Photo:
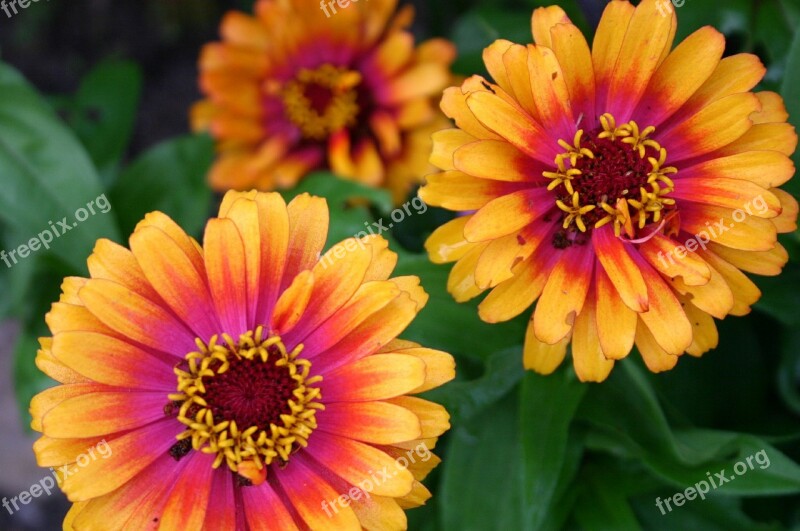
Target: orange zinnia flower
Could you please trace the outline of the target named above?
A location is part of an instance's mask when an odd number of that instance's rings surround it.
[[[430,134],[448,126],[447,120],[435,109],[434,100],[451,81],[449,67],[455,55],[454,46],[442,39],[429,40],[415,48],[413,35],[407,30],[414,16],[410,5],[394,16],[397,0],[369,0],[333,10],[327,3],[305,0],[259,0],[255,6],[256,17],[233,11],[224,18],[221,29],[223,42],[206,45],[200,60],[200,86],[208,99],[196,104],[191,115],[194,129],[208,129],[216,139],[220,157],[209,175],[212,186],[218,190],[252,188],[267,190],[289,187],[310,171],[324,169],[365,184],[389,188],[400,203],[414,183],[429,170]]]
[[[131,250],[101,239],[88,261],[91,278],[66,278],[61,297],[46,318],[53,337],[42,339],[36,365],[61,384],[38,395],[31,403],[32,427],[44,434],[34,445],[39,465],[56,468],[64,492],[74,504],[64,524],[65,529],[346,529],[406,527],[404,508],[420,505],[431,495],[419,482],[439,460],[428,451],[449,426],[447,412],[440,406],[410,395],[433,388],[455,376],[451,355],[396,339],[428,300],[416,277],[389,278],[397,261],[384,239],[345,240],[319,259],[326,237],[329,216],[325,200],[302,194],[287,206],[278,194],[228,192],[217,217],[208,222],[202,248],[163,213],[150,213],[130,237]],[[92,449],[105,448],[102,458]]]
[[[448,289],[461,302],[493,289],[479,306],[480,317],[489,323],[511,319],[536,302],[525,339],[524,366],[544,374],[552,372],[564,359],[569,342],[576,372],[581,380],[604,381],[616,361],[627,356],[635,342],[648,367],[655,372],[671,369],[684,351],[696,357],[717,345],[718,335],[713,318],[747,314],[761,292],[742,272],[777,276],[788,257],[775,235],[795,230],[798,204],[789,194],[777,188],[795,174],[790,157],[798,142],[780,97],[772,92],[749,93],[766,72],[758,58],[747,53],[723,59],[724,37],[710,26],[700,29],[672,50],[676,26],[674,11],[667,11],[654,0],[645,0],[636,8],[626,1],[610,1],[599,25],[592,49],[560,7],[540,8],[534,12],[532,26],[535,45],[521,46],[499,39],[485,50],[483,59],[496,84],[477,76],[445,92],[441,107],[459,127],[435,134],[432,161],[444,171],[428,178],[419,195],[429,203],[458,211],[478,211],[441,226],[426,243],[433,262],[455,262]]]

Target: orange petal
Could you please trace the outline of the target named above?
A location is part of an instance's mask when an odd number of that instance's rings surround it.
[[[633,346],[637,320],[637,313],[624,304],[617,290],[602,267],[597,266],[595,270],[595,292],[596,304],[595,313],[597,333],[603,354],[608,360],[619,360],[625,358],[630,352]]]
[[[175,378],[170,365],[132,344],[113,337],[92,332],[81,332],[74,331],[59,333],[53,338],[52,354],[68,367],[99,383],[135,389],[147,389],[171,392],[175,386]]]
[[[129,481],[158,458],[163,456],[174,443],[180,428],[172,418],[155,422],[144,427],[107,441],[112,451],[107,457],[92,460],[78,473],[74,473],[64,478],[61,488],[71,501],[82,501],[112,492]]]
[[[686,285],[698,286],[707,284],[712,276],[708,265],[693,252],[687,252],[686,248],[670,238],[657,234],[648,241],[642,244],[639,249],[640,254],[657,270],[664,275],[670,278],[680,277]]]
[[[247,286],[246,256],[242,238],[234,222],[228,219],[210,219],[206,226],[204,240],[206,265],[209,289],[222,327],[221,331],[227,333],[233,337],[237,337],[250,329],[247,312],[248,292],[257,291],[257,286]]]
[[[750,273],[767,276],[778,276],[788,261],[788,254],[785,248],[779,243],[772,249],[768,251],[758,252],[749,252],[732,249],[712,242],[707,247],[715,254],[739,269]]]
[[[636,330],[636,345],[646,365],[650,371],[657,373],[672,369],[677,363],[678,359],[678,355],[671,354],[664,350],[655,339],[648,327],[640,320]]]
[[[757,97],[751,93],[741,93],[732,95],[712,103],[674,127],[661,133],[659,141],[662,145],[669,147],[670,160],[677,162],[686,158],[699,156],[716,150],[732,142],[745,134],[752,124],[749,116],[760,109],[760,104]]]
[[[80,292],[80,296],[86,307],[106,325],[124,336],[157,350],[169,352],[181,357],[195,349],[194,335],[166,309],[138,295],[126,288],[111,281],[100,279],[91,279]]]
[[[559,260],[551,272],[534,313],[534,328],[536,337],[541,341],[548,344],[556,344],[569,334],[572,329],[576,315],[581,311],[590,286],[594,267],[594,251],[590,245],[574,245],[561,251]]]
[[[638,122],[657,126],[683,105],[712,75],[720,62],[725,46],[725,37],[712,27],[707,26],[698,30],[681,42],[658,69],[651,80],[646,92],[634,114]]]
[[[420,420],[414,413],[403,407],[385,402],[357,402],[355,403],[340,403],[326,404],[326,409],[317,415],[320,430],[336,435],[374,444],[392,444],[417,438],[422,435]]]
[[[467,105],[481,123],[508,141],[528,156],[547,164],[552,163],[557,153],[556,144],[548,135],[545,129],[535,121],[520,107],[515,107],[497,95],[487,92],[478,92],[470,95],[467,100]]]
[[[141,227],[130,238],[131,249],[148,280],[173,312],[199,337],[207,339],[219,332],[220,326],[206,282],[205,266],[200,271],[194,267],[193,262],[180,246],[164,231],[154,227]]]
[[[525,369],[532,370],[540,374],[547,375],[552,374],[562,362],[566,355],[566,350],[571,338],[569,334],[560,341],[553,345],[542,342],[538,340],[534,331],[534,322],[532,318],[528,324],[525,338],[523,358],[523,364]]]
[[[164,417],[163,407],[167,402],[164,392],[132,392],[126,389],[121,391],[110,388],[104,391],[88,393],[66,399],[48,411],[42,419],[43,432],[50,437],[60,438],[100,436],[137,428]]]
[[[464,235],[470,242],[477,242],[490,240],[511,234],[525,227],[554,208],[553,195],[544,188],[532,188],[515,192],[493,200],[478,210],[467,223],[464,228]]]
[[[560,24],[566,25],[571,24],[570,19],[561,7],[557,6],[549,6],[535,9],[532,16],[531,25],[535,44],[550,48],[554,48],[551,36],[551,29]]]
[[[454,152],[453,163],[456,169],[475,177],[513,182],[542,182],[542,172],[549,169],[548,167],[530,158],[507,142],[492,140],[481,140],[462,145]]]
[[[605,8],[596,31],[592,47],[592,59],[598,92],[596,101],[599,106],[604,107],[607,100],[608,92],[626,33],[635,10],[634,6],[627,2],[608,2]]]
[[[452,262],[458,260],[464,256],[474,244],[469,243],[464,237],[463,231],[464,227],[472,216],[460,216],[438,227],[425,242],[425,247],[432,262],[438,264]]]
[[[575,371],[580,381],[602,382],[607,378],[614,366],[614,360],[605,359],[599,338],[596,317],[594,297],[590,295],[576,319],[572,337],[572,352]]]
[[[658,9],[663,9],[656,0],[644,0],[638,6],[630,19],[609,83],[609,88],[606,106],[621,124],[633,117],[632,112],[645,93],[649,82],[671,48],[677,24],[674,9],[666,15]],[[622,26],[616,26],[615,31],[621,31]]]
[[[649,304],[649,310],[639,314],[640,321],[647,327],[657,343],[670,355],[680,355],[692,342],[692,328],[675,294],[659,275],[641,257],[637,257],[642,275],[648,288]],[[639,332],[637,328],[637,345]]]
[[[613,230],[609,224],[595,231],[592,238],[595,252],[606,273],[618,292],[622,300],[628,307],[637,312],[647,311],[648,303],[647,288],[637,265],[631,257],[630,253],[635,251],[631,246],[625,244],[615,236]]]
[[[730,209],[715,206],[684,203],[681,207],[681,228],[688,233],[697,235],[698,240],[702,237],[707,241],[712,241],[736,249],[751,251],[765,251],[771,249],[777,241],[777,234],[775,226],[772,221],[748,215],[742,210],[734,211]]]
[[[456,169],[454,162],[454,155],[455,151],[465,145],[476,141],[476,138],[459,129],[447,129],[434,133],[432,137],[433,143],[433,150],[430,159],[430,163],[445,171],[451,171]]]
[[[458,171],[450,171],[426,176],[426,183],[419,191],[419,196],[425,203],[455,211],[477,210],[492,200],[519,190],[528,185],[521,183],[511,183],[477,178]]]
[[[309,447],[309,453],[318,461],[325,464],[335,474],[351,485],[357,486],[368,481],[373,485],[367,494],[371,495],[399,497],[407,494],[411,491],[414,478],[408,469],[400,466],[396,461],[384,452],[372,446],[348,438],[325,433],[315,434],[314,445]],[[378,471],[390,472],[387,477],[383,477],[377,482],[370,481],[370,475]]]

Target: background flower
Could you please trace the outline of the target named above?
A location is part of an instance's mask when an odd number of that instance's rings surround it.
[[[194,129],[208,129],[216,139],[220,157],[209,176],[212,187],[220,190],[254,187],[264,190],[290,187],[311,170],[329,167],[334,173],[369,185],[388,187],[398,203],[426,171],[431,133],[447,126],[432,101],[450,81],[449,66],[456,50],[444,39],[429,40],[416,46],[408,27],[413,19],[413,11],[408,5],[395,14],[397,0],[334,4],[294,0],[282,2],[263,0],[256,3],[256,17],[231,11],[221,23],[222,42],[205,46],[200,61],[200,86],[208,98],[194,107],[192,117]]]

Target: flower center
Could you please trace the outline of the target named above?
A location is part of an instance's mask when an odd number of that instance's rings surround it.
[[[217,455],[212,467],[218,468],[224,461],[231,470],[248,479],[265,474],[264,467],[278,458],[285,464],[292,452],[307,445],[308,437],[317,426],[315,416],[316,410],[322,409],[320,389],[312,386],[322,380],[321,376],[309,377],[310,361],[298,357],[302,344],[289,353],[277,335],[265,339],[263,328],[241,335],[237,343],[227,334],[222,335],[222,343],[216,335],[207,344],[197,338],[198,351],[192,352],[174,369],[178,378],[177,393],[168,395],[173,404],[164,410],[169,413],[178,407],[177,419],[187,427],[177,438],[179,442],[170,449],[170,454],[178,460],[191,449]]]
[[[282,99],[287,116],[300,130],[304,137],[313,140],[324,140],[333,133],[343,128],[354,125],[359,112],[357,87],[361,82],[361,75],[357,72],[325,64],[314,70],[301,69],[295,79],[287,83],[282,91]]]
[[[634,120],[618,127],[612,115],[606,113],[600,117],[601,126],[588,133],[582,129],[578,130],[571,144],[562,139],[558,143],[566,151],[555,157],[556,171],[544,171],[543,176],[552,180],[547,188],[555,193],[563,229],[584,232],[613,222],[617,237],[623,230],[631,238],[650,223],[658,223],[665,219],[665,213],[673,209],[676,201],[666,196],[674,190],[674,183],[669,176],[677,172],[676,168],[666,165],[667,152],[659,143],[649,137],[656,129],[651,126],[641,130]]]

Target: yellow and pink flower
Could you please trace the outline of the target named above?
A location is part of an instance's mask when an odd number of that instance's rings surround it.
[[[742,54],[724,58],[725,38],[712,27],[703,27],[672,49],[677,23],[673,9],[665,17],[655,0],[644,0],[636,7],[626,0],[614,0],[607,5],[591,48],[560,7],[538,8],[532,16],[533,46],[498,40],[484,51],[484,59],[494,83],[477,75],[446,91],[440,106],[458,127],[435,134],[432,162],[444,171],[429,177],[419,194],[426,202],[455,211],[476,211],[443,225],[428,239],[427,248],[433,262],[455,262],[447,287],[457,300],[465,301],[491,289],[478,308],[482,319],[492,323],[511,319],[536,304],[525,338],[524,366],[542,373],[552,373],[565,357],[570,343],[576,372],[581,380],[602,381],[635,344],[650,369],[657,372],[673,368],[684,351],[696,357],[717,345],[718,334],[713,318],[747,314],[761,292],[743,272],[777,276],[788,259],[776,235],[797,230],[798,201],[780,188],[796,171],[790,157],[798,143],[780,96],[771,92],[751,92],[766,72],[756,55]]]
[[[410,5],[396,13],[397,0],[366,0],[326,15],[319,3],[306,0],[258,0],[254,17],[231,11],[221,23],[222,42],[206,45],[200,60],[200,86],[207,98],[192,109],[193,128],[212,132],[220,155],[210,174],[210,183],[217,190],[258,188],[265,191],[294,186],[303,175],[315,170],[328,169],[339,175],[372,186],[389,188],[398,203],[430,168],[427,160],[433,132],[447,127],[447,121],[435,107],[435,100],[451,81],[449,67],[455,56],[454,46],[442,39],[433,39],[416,46],[408,27],[414,18]]]
[[[61,384],[37,395],[31,403],[32,427],[44,435],[33,445],[40,466],[57,468],[61,487],[74,504],[64,524],[64,529],[320,529],[405,528],[405,509],[420,505],[431,495],[420,482],[438,462],[438,458],[397,460],[417,448],[431,449],[450,423],[443,407],[412,395],[437,387],[455,376],[452,356],[397,338],[428,300],[416,277],[391,277],[397,257],[381,237],[341,241],[319,260],[327,236],[328,212],[325,200],[302,194],[287,205],[278,194],[228,192],[217,216],[208,222],[202,247],[163,213],[149,213],[130,238],[130,249],[101,239],[88,261],[90,278],[66,278],[61,296],[46,318],[53,337],[42,338],[36,366]],[[81,462],[79,456],[103,440],[111,450],[107,458]],[[330,507],[341,495],[351,495],[347,504]],[[388,468],[394,473],[376,480],[376,472]]]

